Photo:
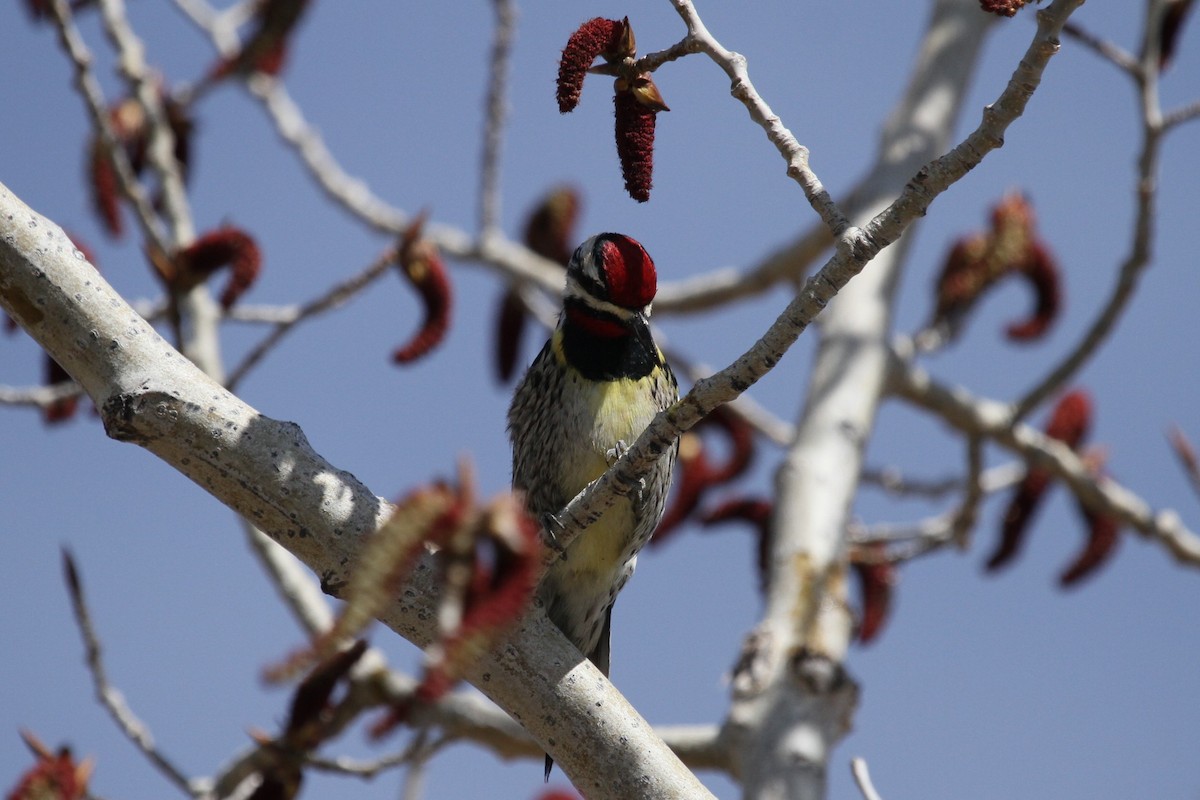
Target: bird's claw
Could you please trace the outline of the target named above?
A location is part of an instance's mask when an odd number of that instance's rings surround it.
[[[566,550],[559,542],[558,533],[562,531],[564,527],[555,514],[551,513],[544,513],[540,519],[541,524],[540,529],[543,544],[556,552],[565,560],[567,556]]]
[[[623,440],[617,440],[613,447],[606,452],[606,457],[609,468],[616,463],[629,449],[629,445]],[[639,477],[637,487],[632,491],[638,504],[642,501],[646,488],[646,481],[644,477]]]
[[[613,447],[607,451],[605,455],[607,462],[610,467],[624,455],[629,448],[627,444],[624,440],[617,440]]]

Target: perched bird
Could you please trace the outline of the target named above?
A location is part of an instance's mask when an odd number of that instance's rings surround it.
[[[646,428],[656,414],[678,400],[677,380],[654,341],[647,322],[657,283],[654,263],[640,243],[622,234],[602,233],[587,240],[576,249],[568,264],[562,311],[555,329],[517,388],[507,418],[513,450],[513,486],[524,493],[527,510],[554,534],[550,519],[589,483],[599,477]],[[616,597],[634,571],[637,556],[662,517],[678,447],[668,449],[630,497],[620,499],[578,537],[548,570],[537,592],[550,619],[581,652],[607,676],[612,607]],[[553,760],[546,756],[547,778]]]

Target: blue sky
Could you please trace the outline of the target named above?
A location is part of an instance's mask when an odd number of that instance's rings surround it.
[[[937,554],[904,567],[890,624],[876,645],[851,651],[847,664],[864,688],[853,732],[831,758],[831,797],[855,797],[847,762],[864,755],[884,797],[1196,797],[1200,703],[1193,670],[1200,643],[1194,616],[1200,573],[1174,564],[1160,547],[1127,535],[1113,564],[1077,591],[1059,592],[1054,578],[1083,541],[1073,502],[1060,487],[1041,511],[1024,556],[1002,575],[982,575],[1005,499],[988,501],[970,551]],[[97,757],[94,790],[107,798],[163,796],[172,790],[120,736],[94,701],[59,572],[59,547],[70,546],[80,566],[114,681],[169,755],[192,775],[210,774],[248,743],[248,728],[274,729],[286,714],[286,693],[259,685],[259,671],[301,640],[250,557],[231,512],[146,452],[108,440],[90,414],[48,431],[29,409],[0,409],[3,612],[0,616],[0,785],[7,789],[27,762],[17,727]],[[503,162],[503,230],[518,237],[527,211],[550,186],[570,181],[585,194],[579,234],[621,230],[645,243],[666,282],[758,260],[815,219],[773,149],[729,94],[725,75],[698,55],[664,67],[654,78],[673,111],[659,118],[654,197],[642,206],[624,196],[612,142],[610,102],[603,79],[591,79],[576,113],[559,116],[552,95],[558,53],[573,28],[589,16],[631,16],[643,53],[673,44],[685,31],[668,3],[624,5],[606,1],[585,5],[533,2],[520,7]],[[1065,314],[1043,343],[1014,348],[1001,329],[1029,308],[1024,286],[1004,285],[977,308],[963,340],[925,364],[938,378],[1002,400],[1015,396],[1074,344],[1111,288],[1131,233],[1137,121],[1130,82],[1090,52],[1068,41],[1003,147],[936,202],[917,232],[895,314],[899,332],[927,321],[935,272],[954,238],[984,226],[990,206],[1009,188],[1026,190],[1065,275]],[[509,466],[503,423],[509,390],[492,380],[491,323],[501,282],[478,265],[454,264],[455,325],[435,356],[403,370],[389,364],[390,351],[413,331],[420,311],[407,287],[390,276],[346,308],[303,327],[242,384],[241,395],[267,416],[299,422],[318,451],[387,497],[451,471],[460,454],[472,457],[486,494],[507,486]],[[344,166],[394,205],[473,232],[490,3],[418,4],[316,2],[300,29],[286,74],[288,87]],[[1200,443],[1193,310],[1199,287],[1193,245],[1200,123],[1175,131],[1164,147],[1154,261],[1114,339],[1078,378],[1097,401],[1093,441],[1107,446],[1110,472],[1156,508],[1175,507],[1196,530],[1200,509],[1163,438],[1174,422]],[[871,161],[879,127],[903,84],[926,12],[859,1],[698,5],[714,36],[746,56],[757,88],[812,154],[812,165],[836,199]],[[729,701],[724,679],[759,609],[750,538],[734,528],[719,534],[685,532],[644,558],[615,611],[613,679],[647,718],[660,724],[719,721]],[[214,92],[200,105],[191,200],[200,231],[231,221],[255,234],[265,253],[265,270],[245,303],[295,304],[367,265],[389,242],[322,198],[252,99],[232,85]],[[81,178],[87,123],[52,32],[11,2],[0,8],[4,31],[0,183],[92,245],[106,278],[131,300],[157,294],[137,241],[108,242],[95,224]],[[893,400],[884,406],[867,461],[918,477],[943,477],[959,470],[961,447],[940,423]],[[748,348],[787,300],[780,289],[712,315],[659,320],[673,345],[717,367]],[[532,797],[541,786],[540,763],[504,764],[470,746],[454,746],[429,767],[426,797]],[[172,82],[193,79],[212,63],[212,49],[169,3],[130,0],[132,20],[147,42],[147,56]],[[962,119],[964,132],[1000,91],[1034,31],[1029,13],[995,26]],[[753,394],[782,418],[795,419],[806,383],[813,337],[807,335]],[[1165,108],[1200,99],[1200,50],[1190,29],[1161,89]],[[1075,15],[1079,24],[1132,50],[1139,23],[1125,4],[1088,3]],[[38,383],[40,354],[20,335],[0,339],[0,384]],[[920,519],[941,506],[896,500],[864,488],[854,513],[866,523]],[[358,787],[314,778],[308,793],[396,797],[395,774]],[[110,97],[120,90],[93,14],[82,25]],[[744,491],[765,493],[781,453],[763,444]],[[225,328],[226,364],[234,364],[263,331],[236,323]],[[417,663],[416,648],[377,630],[374,639],[401,668]],[[357,731],[333,748],[371,754]],[[719,797],[737,796],[728,779],[704,776]],[[988,447],[988,463],[1005,463],[1007,454]]]

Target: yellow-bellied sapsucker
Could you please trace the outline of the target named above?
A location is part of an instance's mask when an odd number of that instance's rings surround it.
[[[562,311],[555,330],[517,387],[507,418],[513,449],[513,487],[525,493],[527,510],[540,522],[557,513],[589,483],[599,477],[646,428],[656,414],[679,399],[676,378],[653,340],[647,319],[656,289],[655,265],[640,243],[622,234],[602,233],[580,244],[568,264]],[[538,590],[549,618],[605,675],[609,672],[609,637],[613,601],[634,571],[637,557],[661,519],[678,448],[673,446],[661,457],[633,495],[620,499],[587,528],[549,569]]]

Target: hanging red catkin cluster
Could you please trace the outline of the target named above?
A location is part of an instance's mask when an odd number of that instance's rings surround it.
[[[1058,316],[1061,304],[1060,271],[1044,242],[1036,234],[1033,209],[1020,193],[1007,194],[993,209],[991,232],[973,234],[962,238],[951,248],[936,284],[936,304],[931,325],[945,328],[952,337],[958,332],[967,314],[985,292],[1007,276],[1019,276],[1030,284],[1035,294],[1035,308],[1027,320],[1011,323],[1006,330],[1008,338],[1015,341],[1031,341],[1043,336]]]
[[[444,339],[450,324],[453,297],[447,269],[436,246],[421,236],[426,214],[421,214],[410,224],[401,237],[397,253],[397,264],[400,272],[417,291],[423,305],[423,320],[418,330],[408,342],[394,350],[392,357],[393,364],[406,364],[416,361],[430,352]]]
[[[652,185],[653,150],[657,112],[669,110],[649,73],[633,73],[629,65],[636,56],[636,39],[627,17],[620,21],[595,17],[583,24],[572,35],[563,51],[559,69],[556,95],[560,113],[573,111],[579,101],[585,76],[590,71],[616,76],[614,89],[615,135],[618,154],[626,189],[630,196],[639,202],[647,202]],[[593,62],[600,56],[606,63],[601,67],[592,67]]]
[[[1011,563],[1019,553],[1027,537],[1033,518],[1054,478],[1046,467],[1030,465],[1024,478],[1012,495],[1001,525],[1001,537],[996,549],[986,563],[986,571],[993,572]],[[1117,519],[1096,512],[1077,500],[1080,513],[1087,527],[1087,539],[1084,547],[1060,576],[1059,581],[1062,586],[1073,585],[1092,574],[1111,557],[1118,542],[1119,525]],[[1063,396],[1054,409],[1046,428],[1046,435],[1079,452],[1089,433],[1093,412],[1091,400],[1084,390],[1074,390]],[[1096,459],[1086,458],[1096,473],[1100,473],[1100,464]]]

